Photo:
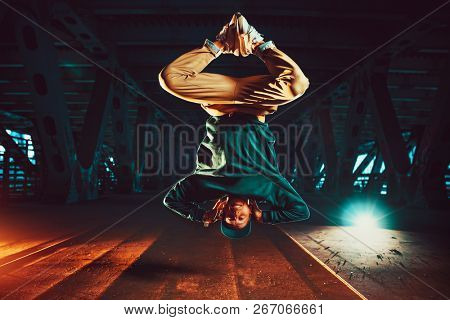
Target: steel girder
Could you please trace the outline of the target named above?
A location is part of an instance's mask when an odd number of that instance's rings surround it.
[[[433,104],[430,124],[426,127],[421,140],[417,147],[415,160],[413,164],[412,176],[418,185],[418,192],[414,196],[423,198],[430,207],[435,208],[448,208],[449,204],[449,200],[447,196],[444,177],[445,171],[450,161],[450,100],[448,83],[450,83],[450,57],[448,57],[447,67],[442,70],[440,85]]]
[[[385,163],[389,186],[389,190],[388,194],[389,198],[397,202],[402,202],[406,201],[406,188],[403,187],[407,185],[407,174],[410,167],[406,146],[401,133],[401,129],[393,106],[386,82],[387,74],[388,60],[383,59],[377,62],[372,70],[370,78],[370,83],[371,89],[369,95],[369,104],[375,125],[375,131],[379,147]]]
[[[112,96],[112,92],[111,77],[101,69],[98,69],[94,86],[89,104],[85,117],[77,152],[78,160],[74,172],[74,177],[76,189],[79,195],[80,200],[89,200],[98,198],[98,168],[101,157],[101,153],[106,123],[111,108]]]
[[[20,53],[24,62],[28,81],[31,87],[32,98],[34,110],[35,123],[42,148],[42,188],[41,192],[44,199],[51,200],[75,200],[78,196],[73,193],[71,174],[76,160],[73,137],[69,119],[68,110],[64,98],[56,49],[53,44],[54,40],[47,33],[25,18],[19,17],[15,26],[16,35]],[[48,20],[36,12],[28,12],[31,19],[39,21],[44,27],[48,25]]]
[[[350,82],[350,107],[347,115],[344,136],[344,141],[340,151],[338,171],[338,178],[341,195],[347,195],[352,192],[353,184],[353,175],[352,173],[357,154],[359,144],[361,139],[362,127],[366,113],[367,107],[367,96],[370,89],[366,69],[361,69]]]
[[[137,178],[135,153],[133,149],[133,144],[130,126],[128,120],[128,106],[127,102],[129,98],[127,90],[120,84],[115,85],[112,106],[112,128],[115,142],[114,151],[116,163],[117,191],[123,193],[125,193],[137,191]]]
[[[336,147],[332,124],[329,108],[320,108],[320,105],[317,111],[316,110],[320,130],[320,134],[322,141],[322,150],[324,161],[325,166],[326,178],[322,190],[329,192],[333,192],[336,190],[337,174],[337,158]],[[325,104],[331,103],[328,101],[321,102]]]

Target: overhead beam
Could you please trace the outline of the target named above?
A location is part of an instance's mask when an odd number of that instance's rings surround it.
[[[368,56],[363,56],[348,68],[343,70],[343,72],[333,77],[310,98],[308,98],[308,104],[303,108],[295,108],[278,115],[278,121],[300,117],[305,112],[310,111],[319,94],[322,99],[332,95],[342,82],[353,79],[356,75],[361,65],[371,65],[376,63],[379,59],[392,61],[395,57],[414,45],[417,41],[437,28],[437,26],[442,26],[442,23],[425,20],[413,26],[400,36],[386,39],[387,40],[383,45],[379,47]]]
[[[268,37],[289,48],[299,47],[310,48],[315,46],[319,47],[322,45],[329,49],[335,49],[358,50],[364,49],[369,50],[376,43],[380,43],[384,37],[382,34],[374,35],[373,39],[367,37],[367,31],[363,27],[356,29],[350,25],[345,25],[336,23],[334,29],[338,29],[341,32],[332,32],[333,28],[329,26],[328,27],[312,25],[308,28],[304,26],[291,26],[287,28],[296,33],[295,42],[293,40],[290,32],[286,32],[287,27],[280,26],[280,23],[271,25],[265,20],[258,30]],[[166,44],[170,47],[184,45],[196,45],[192,39],[197,39],[197,45],[200,44],[204,38],[210,36],[212,32],[218,32],[223,24],[224,21],[209,25],[202,25],[187,23],[183,26],[180,22],[177,21],[177,16],[163,21],[159,24],[147,25],[148,26],[124,24],[119,21],[116,24],[100,25],[99,30],[104,36],[116,39],[119,45],[147,44],[156,43]],[[171,45],[167,42],[168,38],[172,41]],[[171,26],[172,21],[178,24]],[[334,33],[330,38],[330,32]],[[353,36],[349,40],[349,35]],[[393,23],[398,27],[399,24]]]
[[[110,76],[117,80],[121,80],[123,85],[129,90],[131,95],[142,99],[145,94],[139,83],[125,70],[121,68],[115,52],[115,45],[102,42],[96,35],[96,34],[86,21],[86,18],[80,18],[76,12],[65,2],[57,2],[52,6],[53,14],[52,18],[57,20],[60,22],[69,30],[88,52],[89,57],[100,65],[109,72]]]
[[[270,8],[270,15],[268,15],[267,7],[261,6],[256,6],[251,8],[251,16],[254,18],[258,17],[275,19],[289,17],[303,17],[316,18],[346,20],[350,19],[361,20],[398,21],[407,18],[402,14],[397,14],[384,12],[374,13],[354,7],[352,11],[344,10],[346,11],[338,10],[334,7],[318,11],[310,7],[305,7],[304,3],[297,3],[293,2],[287,7],[280,7],[278,6]],[[112,3],[106,8],[103,3],[92,2],[89,6],[95,14],[100,16],[104,15],[109,16],[113,15],[118,16],[138,15],[141,16],[158,16],[165,15],[172,16],[179,13],[176,8],[171,7],[165,8],[158,6],[154,6],[150,3],[146,3],[144,9],[141,2],[135,3],[129,1],[126,7]],[[183,7],[182,11],[184,16],[189,16],[196,17],[200,15],[212,16],[211,12],[214,12],[214,16],[218,19],[229,17],[230,13],[236,9],[233,5],[222,4],[216,7],[207,7],[186,3]]]

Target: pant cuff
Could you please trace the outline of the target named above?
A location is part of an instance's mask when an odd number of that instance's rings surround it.
[[[268,49],[270,48],[274,48],[276,47],[274,42],[272,41],[267,41],[258,46],[255,51],[254,54],[260,58],[261,59],[263,59],[263,52]]]
[[[211,52],[215,57],[216,58],[222,54],[222,50],[215,45],[214,42],[210,41],[209,39],[205,39],[204,46],[210,50]]]

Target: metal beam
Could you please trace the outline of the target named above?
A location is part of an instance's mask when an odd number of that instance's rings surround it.
[[[138,107],[138,112],[136,120],[136,125],[134,137],[134,154],[137,155],[136,172],[137,177],[135,187],[136,191],[142,191],[142,174],[144,169],[145,159],[145,154],[144,150],[145,144],[145,136],[146,132],[145,125],[151,123],[152,115],[150,108],[144,106]]]
[[[296,108],[277,116],[277,121],[282,121],[282,119],[293,118],[297,118],[306,112],[311,110],[314,105],[314,100],[318,100],[317,96],[320,94],[322,99],[332,95],[342,82],[350,80],[355,77],[362,64],[369,66],[376,63],[378,59],[391,60],[398,55],[414,45],[417,41],[436,29],[438,23],[425,20],[405,32],[402,36],[386,39],[387,41],[375,51],[371,53],[370,58],[363,57],[343,72],[338,75],[331,78],[312,98],[308,98],[308,105],[302,108]],[[288,107],[287,105],[284,109]]]
[[[338,177],[340,193],[343,195],[347,195],[351,193],[353,189],[353,184],[354,178],[352,173],[357,154],[359,144],[361,140],[361,135],[363,131],[361,127],[364,123],[364,118],[366,114],[367,107],[366,100],[369,87],[369,83],[367,77],[367,71],[364,69],[358,72],[352,80],[350,84],[350,106],[347,112],[347,116],[345,124],[342,147],[340,153],[338,171]]]
[[[299,187],[302,192],[310,192],[314,191],[314,176],[316,163],[315,158],[318,148],[318,128],[313,126],[309,121],[304,120],[296,124],[301,128],[301,133],[300,142],[295,149],[295,155],[298,160],[294,161],[296,168],[295,185]]]
[[[382,178],[383,173],[377,173],[380,171],[383,160],[381,154],[381,152],[377,149],[376,151],[374,164],[365,189],[366,194],[371,195],[379,194],[381,186]]]
[[[112,94],[111,77],[102,70],[98,69],[95,85],[93,90],[88,108],[85,117],[77,152],[78,160],[80,165],[79,170],[81,177],[80,181],[81,185],[77,185],[78,191],[82,200],[89,200],[98,198],[98,186],[97,182],[98,174],[98,164],[99,164],[105,129],[107,116],[109,114],[112,98]]]
[[[119,2],[109,2],[106,8],[103,1],[93,1],[88,4],[89,8],[97,15],[115,16],[134,15],[155,17],[166,16],[169,21],[172,16],[179,14],[182,10],[184,18],[191,15],[193,19],[203,15],[211,17],[213,15],[220,21],[229,17],[230,13],[234,11],[236,7],[231,3],[212,3],[207,6],[199,5],[199,1],[183,2],[183,9],[175,9],[172,5],[162,8],[159,4],[145,1],[129,1],[126,6]],[[366,8],[357,8],[357,6],[352,6],[352,11],[344,10],[337,10],[333,3],[325,2],[320,3],[322,10],[318,11],[302,2],[290,2],[288,7],[274,6],[270,7],[264,6],[251,6],[251,14],[252,18],[261,17],[264,19],[283,19],[288,17],[295,18],[307,18],[328,19],[330,18],[347,21],[350,19],[360,20],[391,21],[399,22],[407,17],[402,14],[396,14],[388,12],[376,13],[367,11]],[[209,22],[205,18],[205,23]],[[270,12],[268,16],[268,8]]]
[[[77,195],[72,193],[72,183],[71,174],[75,161],[75,154],[73,138],[66,104],[64,98],[56,49],[53,44],[54,39],[35,25],[27,20],[21,17],[16,20],[15,28],[17,41],[22,58],[24,62],[28,83],[30,82],[35,119],[43,156],[42,180],[43,184],[42,193],[43,198],[52,201],[63,201],[76,199]],[[47,26],[49,22],[44,15],[40,16],[30,10],[30,15],[42,25]]]
[[[367,153],[367,155],[364,159],[355,170],[352,174],[352,183],[356,180],[359,175],[361,175],[364,170],[375,157],[376,157],[377,153],[375,146]]]
[[[115,48],[112,44],[101,41],[93,30],[93,28],[86,17],[81,18],[66,2],[57,2],[52,6],[53,13],[52,18],[57,20],[65,26],[65,27],[88,52],[88,56],[97,63],[103,66],[135,89],[129,92],[136,97],[140,95],[136,92],[144,92],[138,82],[132,78],[128,72],[120,68],[119,61],[115,52]]]
[[[127,193],[137,191],[136,187],[137,177],[135,155],[133,151],[133,144],[131,131],[128,120],[128,90],[119,84],[116,84],[114,88],[114,93],[112,105],[112,129],[114,137],[114,151],[116,163],[117,191],[123,193]]]
[[[108,61],[111,57],[107,47],[101,43],[94,33],[87,27],[85,23],[66,2],[55,2],[51,8],[52,12],[52,18],[57,20],[64,25],[64,26],[76,40],[88,51],[90,56],[99,63],[102,64]]]
[[[413,138],[416,144],[416,149],[413,160],[411,168],[411,175],[409,179],[408,190],[408,194],[412,202],[416,198],[417,192],[422,179],[424,158],[423,160],[422,158],[426,149],[425,146],[426,142],[423,140],[425,132],[427,125],[415,125],[412,131]],[[428,126],[430,125],[428,122]]]
[[[0,144],[4,146],[8,153],[14,160],[16,164],[20,165],[27,174],[30,175],[35,171],[36,171],[35,166],[31,163],[29,159],[12,138],[6,131],[6,130],[0,123]]]
[[[324,158],[326,177],[325,182],[322,189],[328,192],[334,192],[336,188],[337,176],[337,157],[335,140],[333,130],[332,123],[330,115],[330,110],[323,108],[318,108],[317,114],[320,130],[320,134],[322,141],[322,146]],[[332,103],[328,100],[321,103],[326,104]]]
[[[96,81],[85,117],[81,135],[81,143],[78,148],[78,158],[83,168],[88,168],[92,165],[95,155],[100,147],[104,129],[105,119],[112,101],[112,94],[111,77],[102,70],[98,69],[97,74]]]
[[[370,105],[375,125],[375,129],[382,154],[388,170],[393,170],[401,174],[406,174],[409,168],[409,161],[404,140],[403,139],[398,121],[389,93],[386,80],[387,76],[384,71],[375,69],[371,76],[371,92],[370,94],[372,102]]]
[[[419,196],[423,196],[429,206],[433,208],[443,209],[448,209],[449,203],[446,192],[444,176],[445,171],[450,161],[450,97],[448,87],[450,80],[450,57],[448,57],[447,67],[442,70],[441,82],[433,104],[430,124],[426,127],[425,131],[416,151],[417,156],[414,163],[412,176],[418,178],[419,182]]]
[[[305,175],[301,176],[300,187],[303,192],[312,192],[316,191],[315,184],[316,178],[319,174],[321,163],[321,158],[320,137],[320,133],[317,115],[313,114],[311,118],[310,122],[306,121],[304,123],[312,126],[312,130],[310,134],[306,136],[307,140],[303,144],[305,145],[304,150],[304,155],[305,153],[307,164],[302,164],[301,162],[302,167],[300,171],[301,172],[305,173]],[[298,157],[302,158],[302,154]],[[308,164],[309,168],[305,166]]]
[[[401,130],[398,121],[389,93],[386,80],[387,76],[386,70],[388,62],[385,60],[380,60],[374,68],[370,78],[371,90],[369,94],[369,104],[373,117],[378,144],[384,160],[389,181],[389,197],[395,200],[401,201],[405,200],[404,190],[400,185],[405,183],[406,175],[410,167],[405,143],[401,134]]]

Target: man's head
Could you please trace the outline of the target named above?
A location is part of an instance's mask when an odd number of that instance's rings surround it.
[[[249,200],[242,198],[229,196],[228,201],[223,210],[223,217],[221,225],[221,230],[224,235],[230,238],[236,239],[244,237],[249,235],[251,231],[251,220],[252,210],[249,204]]]

